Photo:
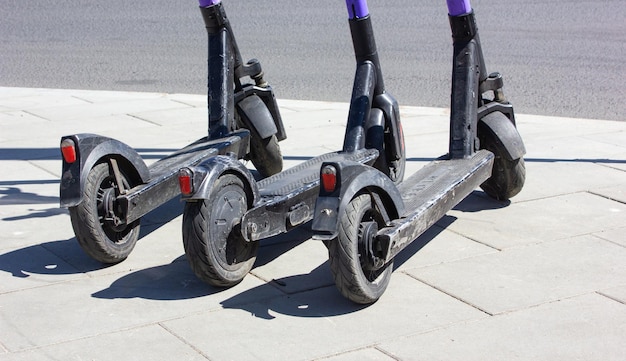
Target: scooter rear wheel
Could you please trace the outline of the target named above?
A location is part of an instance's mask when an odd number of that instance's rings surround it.
[[[501,139],[487,126],[483,122],[479,122],[478,127],[478,136],[480,141],[481,149],[485,149],[494,153],[495,158],[491,177],[480,186],[490,197],[499,200],[507,200],[518,194],[524,186],[526,173],[524,160],[522,157],[512,160],[507,157],[504,143],[508,139]],[[506,116],[499,112],[493,112],[484,117],[498,117],[497,122],[503,122],[514,128],[514,126]]]
[[[372,268],[366,259],[366,241],[365,231],[369,223],[375,222],[380,226],[384,223],[382,217],[373,205],[371,196],[367,194],[361,194],[352,199],[346,207],[346,211],[341,217],[338,237],[329,242],[329,257],[331,269],[336,285],[343,296],[356,303],[363,304],[369,304],[378,300],[386,290],[392,274],[393,266],[393,260],[382,267]]]
[[[97,163],[89,172],[83,192],[83,201],[78,205],[69,209],[71,221],[78,242],[82,249],[91,257],[103,263],[111,264],[120,262],[127,258],[133,249],[138,239],[140,228],[140,219],[128,224],[116,216],[116,200],[119,190],[115,177],[107,162]],[[122,170],[122,181],[125,189],[130,188],[127,175]]]
[[[219,177],[213,186],[207,199],[196,202],[187,202],[183,216],[183,240],[185,252],[191,267],[197,277],[211,285],[221,287],[233,286],[241,281],[251,269],[255,261],[258,248],[258,242],[246,242],[241,234],[240,227],[241,218],[247,210],[247,197],[243,183],[240,178],[232,174],[226,174]]]

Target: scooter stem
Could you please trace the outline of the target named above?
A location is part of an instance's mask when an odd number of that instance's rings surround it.
[[[453,41],[453,64],[451,98],[450,133],[450,139],[449,154],[451,159],[459,159],[471,157],[477,147],[476,141],[477,135],[478,109],[481,96],[479,89],[479,84],[487,78],[487,74],[474,14],[468,0],[447,0],[449,11],[449,18]]]
[[[208,35],[208,79],[207,83],[208,91],[208,139],[216,139],[224,137],[234,129],[234,86],[233,79],[235,56],[232,44],[232,33],[229,29],[229,23],[220,0],[200,0],[200,8]]]

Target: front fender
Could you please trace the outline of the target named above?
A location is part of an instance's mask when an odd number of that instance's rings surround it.
[[[491,132],[499,142],[501,142],[505,150],[504,156],[511,161],[523,157],[526,151],[522,138],[513,122],[504,114],[496,111],[497,112],[492,112],[480,118],[478,125],[478,132]]]
[[[150,177],[150,173],[145,163],[138,153],[132,148],[124,143],[114,139],[94,134],[84,133],[61,137],[61,142],[66,139],[70,139],[74,142],[76,151],[76,161],[72,163],[62,162],[62,175],[60,183],[60,206],[65,208],[76,206],[82,202],[82,196],[85,182],[90,171],[94,165],[104,158],[113,158],[123,162],[124,168],[129,172],[133,182],[142,183],[149,181]]]
[[[312,228],[315,239],[324,240],[331,240],[337,236],[341,217],[344,213],[349,202],[358,194],[366,192],[374,196],[377,204],[381,207],[380,211],[385,212],[390,220],[399,218],[404,212],[404,205],[400,193],[395,185],[385,174],[374,168],[360,163],[346,161],[323,163],[322,168],[326,165],[333,165],[337,170],[337,176],[338,189],[328,195],[320,186],[320,194],[316,202]]]
[[[211,189],[213,185],[219,177],[226,173],[231,173],[236,175],[242,179],[246,188],[245,190],[248,194],[248,206],[251,207],[259,201],[259,194],[258,187],[254,178],[249,170],[240,162],[236,159],[232,157],[224,155],[217,155],[195,166],[187,168],[193,173],[193,179],[194,189],[192,193],[188,195],[183,195],[182,199],[186,201],[194,201],[208,199]]]
[[[244,98],[236,104],[237,109],[240,115],[245,127],[252,130],[253,129],[258,133],[261,139],[265,139],[270,137],[278,132],[278,130],[271,113],[259,96],[255,95],[252,95]]]

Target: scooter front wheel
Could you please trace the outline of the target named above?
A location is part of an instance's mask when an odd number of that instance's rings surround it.
[[[78,243],[87,254],[98,261],[111,264],[120,262],[127,258],[133,249],[138,239],[140,228],[140,219],[128,224],[116,214],[116,198],[119,194],[119,189],[112,170],[107,162],[97,164],[89,171],[83,192],[83,201],[77,206],[69,208],[71,221]],[[122,182],[125,189],[129,188],[128,177],[122,172]]]
[[[507,157],[504,143],[508,139],[501,139],[487,126],[483,122],[479,122],[478,127],[478,135],[482,149],[486,149],[494,153],[495,158],[491,177],[481,184],[481,188],[491,197],[498,200],[508,200],[519,193],[523,187],[525,180],[526,172],[524,160],[522,157],[512,160]],[[484,117],[497,117],[497,121],[514,128],[514,126],[505,115],[499,112],[493,112]]]
[[[337,238],[329,242],[329,257],[331,269],[336,285],[343,296],[359,304],[371,304],[380,298],[386,289],[391,277],[393,268],[393,261],[389,262],[381,267],[372,267],[370,262],[366,259],[368,254],[367,247],[368,238],[372,236],[367,230],[372,223],[379,226],[383,224],[382,216],[373,204],[373,200],[369,194],[361,194],[352,199],[347,206],[345,212],[341,217],[339,231]]]
[[[232,286],[240,282],[251,269],[255,261],[258,248],[258,242],[246,242],[240,231],[240,222],[242,217],[247,210],[247,197],[242,180],[234,174],[225,174],[220,176],[213,186],[207,198],[201,201],[187,203],[183,215],[183,239],[185,252],[191,267],[197,277],[211,285],[222,287]]]
[[[250,131],[252,132],[250,143],[250,152],[248,156],[255,167],[264,178],[281,172],[283,167],[283,161],[281,152],[276,135],[273,135],[265,139],[261,139],[259,135],[254,131]]]

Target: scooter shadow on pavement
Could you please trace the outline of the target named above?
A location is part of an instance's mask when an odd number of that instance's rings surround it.
[[[123,276],[116,280],[107,288],[92,294],[93,297],[106,299],[127,298],[140,298],[158,300],[177,300],[190,299],[220,293],[229,289],[210,286],[198,279],[192,271],[184,255],[175,259],[171,263],[142,269]],[[288,237],[284,234],[263,241],[254,268],[260,267],[271,262],[286,251],[296,247],[310,238],[310,231],[303,230],[302,232],[293,232]],[[242,300],[243,303],[264,298],[261,297],[269,293],[263,288],[250,296],[250,300]],[[277,280],[271,280],[274,286],[265,283],[262,287],[281,289],[280,284],[285,282]]]

